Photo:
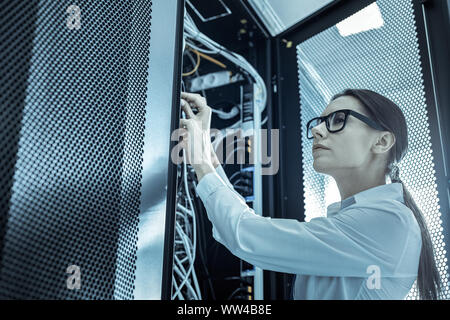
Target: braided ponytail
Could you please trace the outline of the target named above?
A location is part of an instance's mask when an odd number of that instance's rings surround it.
[[[439,298],[439,294],[441,291],[442,287],[439,273],[437,269],[434,257],[434,252],[431,238],[427,226],[426,221],[421,211],[418,207],[410,193],[403,182],[400,178],[400,171],[398,166],[392,163],[392,164],[388,166],[388,171],[391,182],[395,183],[397,182],[402,184],[403,188],[403,193],[405,204],[413,213],[419,226],[421,231],[422,245],[420,257],[417,281],[417,285],[419,292],[420,298],[424,300],[434,300]]]

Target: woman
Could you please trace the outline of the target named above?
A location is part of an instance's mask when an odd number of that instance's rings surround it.
[[[202,96],[183,93],[181,104],[187,116],[180,124],[188,130],[183,140],[184,147],[191,151],[188,157],[197,175],[198,180],[197,191],[204,204],[213,226],[213,236],[236,256],[263,269],[296,274],[293,293],[293,299],[404,299],[416,279],[420,299],[438,299],[441,290],[440,277],[436,266],[431,239],[423,216],[400,178],[397,164],[404,156],[408,147],[406,122],[403,113],[395,103],[383,96],[370,90],[348,89],[334,96],[322,115],[309,121],[307,131],[308,138],[313,139],[313,167],[318,172],[332,176],[336,181],[342,200],[327,207],[327,216],[315,218],[308,222],[301,222],[291,219],[277,219],[256,215],[230,184],[210,146],[209,132],[211,111]],[[190,106],[197,108],[199,112],[195,115]],[[391,183],[385,183],[389,175]]]

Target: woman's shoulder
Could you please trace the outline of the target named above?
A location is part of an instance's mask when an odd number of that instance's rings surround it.
[[[360,224],[362,228],[373,229],[371,230],[378,229],[385,233],[394,233],[406,235],[411,233],[416,236],[420,236],[420,229],[416,219],[411,209],[407,206],[402,201],[394,199],[385,199],[387,198],[370,201],[357,202],[345,209],[340,214],[336,215],[336,218],[345,219],[354,223]]]
[[[357,201],[350,206],[342,210],[344,212],[352,210],[356,210],[364,213],[371,214],[386,215],[395,217],[407,223],[413,215],[411,209],[405,205],[405,203],[397,199],[385,198],[379,198],[368,201]]]

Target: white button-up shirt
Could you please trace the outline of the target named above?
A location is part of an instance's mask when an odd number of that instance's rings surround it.
[[[421,247],[421,233],[417,222],[411,210],[404,204],[402,186],[399,182],[378,186],[358,193],[340,202],[335,202],[327,207],[327,216],[314,218],[307,222],[300,222],[294,219],[285,219],[265,217],[255,214],[254,210],[247,205],[244,198],[236,192],[224,172],[220,164],[215,172],[205,175],[197,185],[196,190],[203,202],[209,219],[213,226],[213,237],[235,255],[251,264],[266,270],[296,274],[293,290],[293,299],[405,299],[417,276]]]

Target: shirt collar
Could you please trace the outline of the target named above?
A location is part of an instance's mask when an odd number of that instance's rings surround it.
[[[341,201],[335,202],[331,204],[327,207],[327,218],[337,213],[341,210],[346,208],[356,203],[362,203],[370,201],[377,201],[380,199],[390,199],[399,201],[404,203],[403,194],[403,187],[401,183],[396,182],[396,183],[385,184],[364,190],[356,194]]]

